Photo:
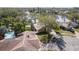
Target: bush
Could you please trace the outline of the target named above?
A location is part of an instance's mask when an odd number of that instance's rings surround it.
[[[16,34],[20,33],[26,30],[26,27],[25,27],[27,24],[28,23],[24,20],[17,19],[13,17],[6,17],[8,18],[3,18],[0,22],[0,26],[6,26],[7,28],[11,27],[12,30],[15,31]]]

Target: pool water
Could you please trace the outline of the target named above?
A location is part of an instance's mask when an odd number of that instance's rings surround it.
[[[3,38],[7,39],[11,39],[15,37],[15,33],[13,32],[7,32],[7,34],[6,32],[4,36],[6,36]]]

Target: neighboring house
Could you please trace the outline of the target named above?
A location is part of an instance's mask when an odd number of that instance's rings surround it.
[[[41,32],[45,31],[45,26],[43,24],[39,23],[36,23],[32,25],[32,30],[39,32]]]
[[[70,20],[65,16],[57,15],[56,17],[56,21],[60,26],[67,27],[70,22]]]
[[[56,17],[56,21],[60,23],[66,23],[71,21],[65,16],[57,15]]]
[[[79,27],[79,21],[75,18],[74,17],[70,23],[70,27],[71,25],[74,29],[75,28]]]
[[[36,20],[32,20],[31,25],[31,29],[34,31],[41,32],[45,31],[45,25],[44,25],[40,23],[39,23],[38,19],[34,19]]]
[[[70,25],[71,26],[74,28],[78,27],[79,25],[79,24],[75,23],[76,22],[71,22]]]

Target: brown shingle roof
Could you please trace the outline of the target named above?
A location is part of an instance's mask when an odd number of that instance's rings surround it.
[[[17,37],[19,38],[5,40],[5,39],[1,41],[0,42],[0,51],[34,51],[35,49],[35,51],[39,49],[40,48],[40,44],[41,44],[38,38],[35,33],[36,32],[29,31],[31,32],[25,32],[24,31],[23,36]],[[30,37],[29,38],[27,37],[29,34]]]
[[[9,51],[15,47],[19,42],[20,44],[20,40],[5,40],[2,42],[0,42],[0,51]]]

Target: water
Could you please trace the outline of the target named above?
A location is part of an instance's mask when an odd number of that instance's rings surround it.
[[[15,36],[14,32],[8,32],[6,33],[5,34],[5,39],[11,39],[15,37]]]

